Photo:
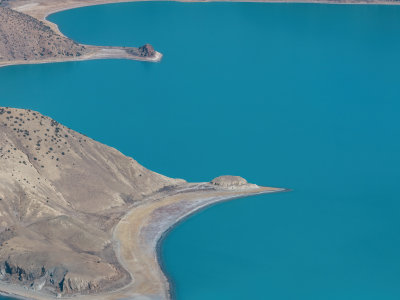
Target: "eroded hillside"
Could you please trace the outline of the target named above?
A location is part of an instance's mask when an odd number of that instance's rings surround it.
[[[147,196],[165,187],[180,184],[181,180],[171,179],[148,170],[132,159],[125,156],[115,149],[101,144],[60,124],[52,119],[30,110],[0,108],[0,280],[20,283],[35,289],[47,289],[52,292],[66,294],[81,292],[86,293],[106,290],[111,284],[113,288],[124,285],[130,280],[130,276],[118,264],[112,245],[112,229],[129,207],[139,203]]]
[[[23,60],[27,61],[42,60],[49,58],[66,58],[79,57],[87,53],[86,47],[56,33],[48,26],[41,21],[30,16],[5,7],[0,7],[0,61],[6,61]]]

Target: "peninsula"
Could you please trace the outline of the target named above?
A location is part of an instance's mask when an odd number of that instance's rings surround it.
[[[137,48],[133,47],[96,46],[79,44],[61,34],[56,25],[45,20],[40,20],[28,14],[3,6],[5,5],[2,1],[0,8],[0,67],[9,65],[47,63],[54,62],[86,60],[99,59],[132,59],[153,62],[157,62],[161,60],[162,54],[154,50],[150,43]]]
[[[181,179],[174,179],[152,172],[118,151],[93,140],[60,124],[56,121],[35,111],[0,107],[0,292],[32,299],[50,299],[74,296],[74,299],[169,299],[169,284],[159,265],[157,249],[162,235],[183,218],[199,209],[219,201],[266,193],[281,192],[285,189],[267,188],[248,183],[243,178],[234,176],[221,176],[207,183],[189,183]]]
[[[138,0],[0,0],[0,67],[22,64],[32,64],[99,59],[129,59],[156,62],[162,60],[162,54],[154,50],[150,43],[140,47],[124,47],[98,46],[78,44],[61,33],[57,25],[46,20],[47,16],[53,13],[74,8],[111,3],[132,2]],[[378,4],[393,5],[400,4],[400,0],[246,0],[250,2],[274,2],[348,4]],[[182,2],[203,2],[200,0],[182,0]],[[234,3],[240,0],[229,0]]]

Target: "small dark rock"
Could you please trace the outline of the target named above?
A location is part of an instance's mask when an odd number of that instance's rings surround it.
[[[149,44],[146,44],[138,48],[139,55],[143,57],[152,57],[154,56],[156,52],[153,47],[153,46]]]

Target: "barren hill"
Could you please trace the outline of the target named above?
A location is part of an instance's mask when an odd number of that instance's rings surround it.
[[[37,289],[45,288],[56,293],[94,292],[107,289],[111,283],[114,288],[124,285],[130,280],[130,276],[119,264],[115,256],[111,239],[111,230],[128,208],[139,204],[147,196],[161,189],[179,184],[185,181],[171,179],[148,170],[131,158],[125,156],[115,149],[101,144],[60,124],[50,118],[33,111],[0,107],[0,280],[21,283]]]
[[[48,58],[79,57],[87,52],[86,47],[78,44],[70,39],[55,33],[51,28],[42,22],[30,16],[5,7],[0,7],[0,61],[25,60],[42,60]]]

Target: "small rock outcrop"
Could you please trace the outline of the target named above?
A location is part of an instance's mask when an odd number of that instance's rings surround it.
[[[227,175],[223,176],[220,176],[216,178],[211,181],[211,184],[225,188],[233,188],[237,187],[246,186],[248,185],[248,182],[243,178],[239,176],[234,176]]]
[[[139,56],[144,57],[151,57],[155,56],[156,52],[153,47],[153,46],[149,44],[146,44],[138,48],[138,50]]]

